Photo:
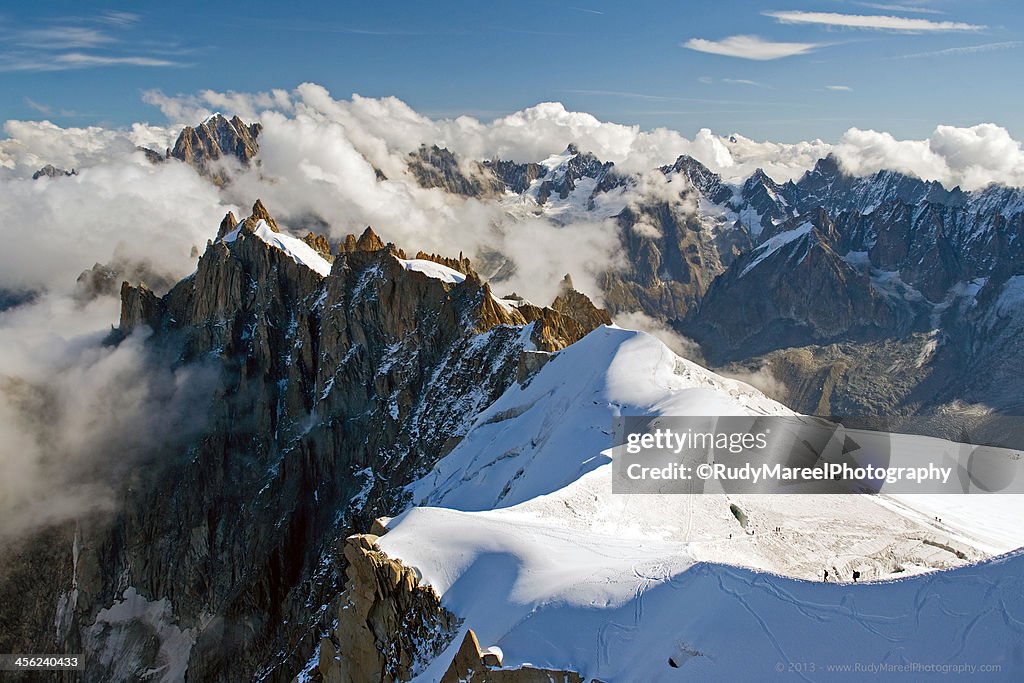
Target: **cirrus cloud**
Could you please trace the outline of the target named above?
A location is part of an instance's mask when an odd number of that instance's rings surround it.
[[[745,59],[763,61],[776,59],[808,53],[823,45],[814,43],[784,42],[769,41],[754,35],[733,35],[717,41],[700,38],[693,38],[681,45],[687,49],[706,53]]]
[[[792,24],[813,24],[840,27],[903,32],[937,32],[978,31],[986,28],[985,26],[951,21],[933,21],[928,19],[899,17],[887,15],[858,15],[827,12],[787,11],[770,11],[763,14],[783,23]]]

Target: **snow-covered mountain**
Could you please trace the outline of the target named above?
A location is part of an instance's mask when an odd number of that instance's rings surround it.
[[[463,622],[446,649],[417,671],[416,681],[442,681],[470,628],[482,645],[500,648],[505,668],[531,667],[578,674],[584,681],[780,680],[794,675],[791,667],[813,661],[831,679],[824,666],[868,661],[896,665],[907,662],[1000,664],[1004,678],[1020,667],[1011,654],[1021,635],[1014,616],[1023,608],[1020,572],[1024,557],[1017,553],[975,566],[971,562],[1024,545],[1024,535],[1009,521],[1022,511],[1014,496],[974,497],[955,506],[918,496],[626,495],[612,493],[610,428],[613,417],[625,415],[783,415],[791,412],[746,384],[719,377],[677,356],[650,335],[606,326],[556,354],[527,382],[514,385],[477,417],[465,438],[424,477],[409,486],[415,506],[388,522],[376,544],[389,558],[399,560],[439,594],[441,606]],[[854,586],[853,575],[880,583]],[[824,570],[841,585],[821,582]]]
[[[324,237],[290,235],[259,200],[241,222],[230,213],[215,227],[194,272],[159,296],[143,284],[121,284],[121,321],[108,344],[140,344],[151,368],[190,369],[200,378],[194,424],[173,426],[180,437],[162,442],[141,463],[128,462],[117,514],[82,515],[75,523],[24,540],[0,586],[9,613],[41,615],[29,625],[0,625],[0,635],[10,647],[88,653],[87,681],[291,680],[314,651],[331,618],[329,607],[340,591],[343,539],[376,517],[403,509],[403,489],[462,438],[475,416],[521,376],[529,375],[552,351],[568,346],[611,319],[566,281],[550,306],[498,300],[466,259],[406,253],[368,229],[323,252]],[[33,591],[17,589],[31,575]]]

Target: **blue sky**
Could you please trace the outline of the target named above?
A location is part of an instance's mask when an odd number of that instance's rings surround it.
[[[141,100],[144,90],[189,94],[203,89],[253,91],[293,87],[306,80],[325,85],[335,97],[396,95],[421,112],[436,117],[465,113],[486,119],[552,99],[611,121],[672,128],[688,135],[703,127],[770,140],[835,139],[850,126],[890,131],[898,137],[927,137],[937,124],[971,125],[988,121],[1006,127],[1017,140],[1024,136],[1024,95],[1020,86],[1024,56],[1024,10],[1016,0],[799,0],[771,2],[609,2],[597,1],[489,3],[483,2],[333,2],[273,3],[257,2],[96,3],[80,2],[10,3],[0,10],[0,119],[47,119],[63,125],[124,125],[134,120],[162,121],[161,113]]]

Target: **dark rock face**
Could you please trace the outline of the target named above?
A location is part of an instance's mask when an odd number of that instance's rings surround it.
[[[187,126],[180,133],[173,147],[168,150],[166,156],[177,159],[194,167],[201,172],[226,183],[227,178],[224,174],[216,172],[212,168],[213,162],[224,159],[232,159],[248,167],[255,159],[259,149],[257,139],[262,127],[261,123],[246,124],[236,115],[229,120],[220,114],[216,114],[195,127]]]
[[[175,278],[161,271],[151,263],[126,259],[117,259],[115,253],[115,259],[106,264],[96,264],[91,268],[82,272],[77,279],[75,296],[81,301],[89,301],[100,296],[119,295],[122,282],[126,280],[144,283],[154,291],[164,293],[175,283]]]
[[[0,289],[0,312],[13,308],[32,301],[38,296],[37,292],[29,290],[14,290]]]
[[[866,252],[871,265],[881,271],[898,271],[902,280],[919,290],[930,301],[940,303],[955,283],[988,276],[999,270],[1019,268],[1024,256],[1021,240],[1024,234],[1024,212],[1007,216],[997,213],[970,212],[967,208],[925,202],[912,206],[897,199],[887,203],[866,216],[853,211],[840,214],[836,221],[847,251]]]
[[[790,350],[807,350],[813,360],[781,361],[788,383],[811,387],[820,373],[816,364],[827,359],[852,370],[872,368],[874,358],[888,358],[892,367],[905,368],[905,376],[892,378],[889,398],[879,383],[841,373],[825,404],[896,409],[890,398],[900,395],[903,407],[927,405],[928,397],[953,396],[957,385],[997,371],[996,337],[981,333],[982,315],[971,297],[991,292],[1024,269],[1024,189],[994,186],[970,192],[888,171],[857,178],[846,171],[835,156],[822,159],[796,182],[777,183],[760,169],[739,185],[729,183],[686,154],[659,171],[688,181],[677,199],[633,198],[617,217],[623,265],[603,272],[598,279],[608,308],[614,314],[641,311],[703,342],[705,358],[756,367]],[[484,161],[514,194],[534,193],[540,205],[570,196],[585,178],[597,180],[586,208],[594,208],[596,195],[636,184],[635,177],[618,175],[611,165],[570,145],[558,167]],[[768,258],[757,260],[758,249],[809,221],[815,231]],[[918,366],[918,353],[927,359]],[[1022,355],[1007,348],[1004,354]]]
[[[754,354],[781,347],[832,340],[840,337],[867,338],[879,336],[892,328],[895,317],[883,297],[875,292],[867,275],[854,269],[832,248],[836,235],[834,226],[822,212],[813,224],[793,225],[736,260],[729,269],[712,284],[693,319],[696,336],[718,359],[735,352]]]
[[[746,209],[748,215],[751,210],[760,217],[759,225],[761,234],[771,233],[774,226],[793,218],[797,215],[798,211],[790,204],[791,198],[795,196],[797,192],[795,185],[791,182],[781,185],[776,183],[759,168],[741,187],[742,206]]]
[[[578,182],[586,178],[597,181],[594,192],[607,191],[622,184],[625,180],[612,171],[614,164],[610,162],[602,162],[590,152],[581,152],[571,143],[563,153],[569,157],[566,162],[544,178],[538,189],[537,199],[540,204],[544,204],[553,194],[564,200],[576,189]]]
[[[166,153],[162,153],[147,147],[139,146],[135,150],[142,152],[147,161],[152,164],[159,164],[165,162],[167,159]]]
[[[862,178],[849,176],[831,156],[795,183],[778,184],[759,172],[738,187],[728,187],[699,163],[684,157],[663,172],[685,174],[701,198],[724,208],[739,219],[729,233],[746,238],[730,246],[716,243],[721,269],[660,267],[660,288],[625,297],[621,292],[650,286],[658,242],[639,251],[629,248],[631,273],[605,279],[606,296],[613,311],[639,307],[652,316],[674,321],[677,329],[701,342],[705,357],[717,363],[735,363],[749,370],[767,367],[792,390],[784,399],[802,412],[849,410],[864,414],[923,410],[962,399],[1013,407],[1024,402],[1009,385],[985,380],[1019,364],[1001,330],[1014,329],[1016,317],[1008,311],[1002,286],[1024,270],[1024,193],[1018,189],[993,186],[977,192],[965,192],[886,171]],[[696,274],[709,284],[690,291],[681,321],[679,304],[652,295],[692,281]],[[786,241],[786,234],[809,222],[815,229],[798,240]],[[987,301],[1004,298],[1001,314],[984,308]],[[759,258],[770,245],[781,240],[787,243],[767,258]]]
[[[660,202],[655,204],[625,209],[617,218],[620,228],[620,240],[623,246],[625,267],[604,273],[600,281],[607,305],[613,314],[640,310],[650,316],[671,321],[680,321],[698,307],[708,288],[729,263],[751,243],[746,231],[739,230],[713,235],[704,230],[696,216],[675,204]]]
[[[345,588],[337,614],[337,625],[321,643],[317,669],[325,683],[362,683],[368,681],[407,681],[416,675],[450,643],[459,628],[460,620],[441,606],[439,597],[430,586],[422,586],[413,570],[384,554],[376,544],[377,536],[362,533],[347,538],[344,552],[347,563]]]
[[[661,172],[666,175],[673,173],[679,173],[686,177],[694,188],[714,203],[721,204],[729,201],[733,193],[726,183],[720,177],[698,161],[689,155],[681,155],[673,165],[660,167]]]
[[[43,177],[51,178],[68,177],[77,175],[77,171],[73,169],[69,170],[58,168],[50,164],[47,164],[31,175],[33,180],[37,180]]]
[[[502,194],[505,188],[504,184],[491,169],[475,161],[470,162],[468,174],[461,168],[455,155],[448,150],[434,145],[430,147],[424,146],[409,155],[409,170],[421,186],[427,188],[441,188],[450,193],[470,197],[494,197]]]
[[[508,190],[516,194],[522,194],[539,178],[543,177],[548,169],[536,163],[518,163],[510,161],[496,160],[482,161],[482,166],[490,170],[502,182]]]
[[[15,573],[0,578],[0,595],[13,595],[26,576],[35,576],[40,589],[10,603],[35,624],[0,624],[0,647],[14,647],[16,637],[44,644],[54,640],[54,623],[61,623],[53,651],[86,651],[108,664],[89,671],[84,680],[136,680],[146,669],[181,665],[189,680],[288,681],[309,661],[334,615],[329,606],[341,591],[345,565],[344,539],[380,514],[394,514],[404,506],[401,487],[425,472],[465,432],[472,417],[515,381],[528,339],[525,314],[498,304],[466,261],[466,281],[451,284],[405,268],[396,257],[405,255],[367,229],[361,237],[349,236],[326,278],[263,241],[253,230],[258,220],[273,221],[260,202],[249,217],[221,225],[240,228],[231,242],[211,241],[193,273],[160,298],[144,285],[123,284],[121,325],[111,344],[143,324],[155,330],[147,344],[177,366],[204,365],[217,378],[202,430],[183,447],[132,469],[116,515],[81,520],[78,530],[53,529],[60,546],[45,545],[46,535],[23,542]],[[560,349],[608,318],[576,292],[569,290],[534,319],[533,335],[546,350]]]
[[[947,192],[940,183],[933,181],[923,181],[892,171],[881,171],[869,177],[857,177],[847,174],[841,167],[837,158],[830,156],[817,162],[814,169],[806,173],[794,186],[795,192],[788,198],[802,208],[823,207],[835,214],[848,210],[866,213],[889,201],[899,200],[907,204],[916,204],[927,201],[953,206],[962,206],[965,202],[965,194],[958,188]]]

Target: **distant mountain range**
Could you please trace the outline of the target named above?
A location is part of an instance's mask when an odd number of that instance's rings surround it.
[[[887,170],[861,179],[846,174],[833,156],[821,160],[799,180],[779,184],[759,170],[740,184],[730,184],[688,155],[658,170],[670,182],[682,177],[686,182],[669,197],[643,193],[639,176],[619,173],[613,166],[573,147],[540,163],[470,162],[468,169],[446,150],[424,148],[410,155],[410,170],[422,185],[495,200],[564,222],[607,217],[617,221],[626,263],[624,270],[607,272],[601,277],[604,300],[612,316],[640,310],[700,342],[705,357],[717,364],[736,364],[748,369],[768,364],[779,379],[794,388],[786,399],[807,412],[927,411],[959,399],[1005,410],[1020,408],[1017,392],[1003,390],[1009,374],[1024,369],[1010,339],[1021,323],[1014,302],[1024,275],[1024,189],[994,186],[970,193]],[[894,375],[900,388],[888,393],[858,388],[853,371],[877,377]],[[894,374],[866,362],[883,345],[887,366],[897,365]],[[832,368],[819,391],[798,388],[816,384],[826,368]],[[802,349],[804,364],[794,362],[794,349]]]

